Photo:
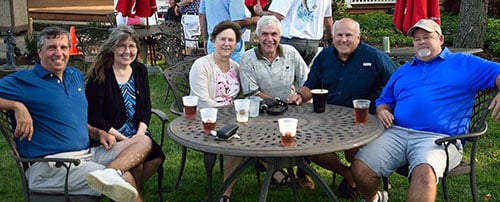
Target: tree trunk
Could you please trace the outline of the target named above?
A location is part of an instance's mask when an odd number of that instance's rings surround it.
[[[487,18],[488,6],[489,0],[462,0],[460,5],[460,9],[458,18],[457,33],[452,46],[466,48],[484,48],[484,36],[486,31],[487,25]]]

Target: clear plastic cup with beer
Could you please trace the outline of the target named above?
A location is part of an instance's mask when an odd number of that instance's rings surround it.
[[[366,125],[368,122],[368,113],[370,105],[370,100],[364,99],[356,99],[354,100],[353,101],[354,112],[355,124],[358,125]]]
[[[198,97],[196,96],[184,96],[182,97],[184,108],[184,114],[187,120],[188,119],[194,120],[196,116],[197,107],[198,101]]]
[[[296,118],[281,118],[279,119],[278,120],[279,130],[281,134],[281,145],[284,146],[288,147],[289,146],[293,146],[295,141],[296,132],[298,121]]]
[[[212,133],[210,131],[215,130],[217,118],[217,114],[218,110],[217,108],[202,108],[204,109],[200,109],[200,114],[203,127],[203,132],[208,135]]]

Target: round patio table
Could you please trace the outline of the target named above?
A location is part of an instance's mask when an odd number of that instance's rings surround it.
[[[217,121],[217,129],[226,124],[238,124],[239,128],[237,133],[241,138],[232,138],[226,141],[217,141],[212,135],[204,135],[199,112],[195,120],[189,120],[182,116],[175,119],[169,125],[167,133],[172,140],[184,146],[204,152],[205,164],[208,180],[208,201],[211,201],[211,182],[213,168],[217,154],[246,157],[244,162],[239,165],[225,181],[217,196],[219,199],[227,187],[244,169],[262,159],[269,163],[259,197],[259,201],[266,201],[267,193],[274,169],[286,168],[291,172],[294,165],[301,168],[317,182],[332,201],[338,201],[329,187],[315,171],[306,163],[305,158],[309,156],[341,151],[361,146],[377,138],[384,130],[383,126],[375,116],[369,115],[367,125],[359,126],[354,124],[354,109],[333,105],[327,105],[325,113],[314,113],[312,104],[306,103],[298,106],[290,105],[287,111],[281,115],[273,116],[262,113],[257,117],[251,118],[245,123],[237,123],[236,118],[236,113],[233,106],[229,106],[218,108]],[[284,117],[297,118],[298,122],[296,137],[294,146],[288,147],[282,146],[277,120]],[[298,197],[296,183],[292,183],[296,202]]]

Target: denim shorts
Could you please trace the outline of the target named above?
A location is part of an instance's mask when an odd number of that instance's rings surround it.
[[[45,156],[45,158],[76,158],[81,160],[81,163],[77,166],[71,164],[68,184],[69,194],[101,196],[100,194],[92,189],[87,184],[86,179],[86,175],[92,171],[104,169],[111,161],[115,159],[118,154],[116,144],[112,149],[108,151],[101,146],[74,152],[66,152],[53,155]],[[66,169],[62,166],[57,168],[54,163],[38,162],[29,166],[26,172],[27,181],[30,188],[33,191],[48,193],[60,193],[64,188]]]
[[[437,183],[438,179],[442,177],[446,166],[446,154],[443,146],[438,145],[434,143],[435,140],[443,137],[447,137],[448,135],[437,133],[415,130],[397,126],[394,126],[385,130],[381,136],[361,148],[355,157],[363,162],[379,176],[383,176],[388,177],[400,167],[405,165],[409,165],[409,172],[408,177],[410,177],[412,172],[415,167],[421,164],[429,164],[433,169],[436,175]],[[461,162],[463,149],[459,140],[455,146],[450,146],[448,150],[450,157],[450,169],[455,167]]]

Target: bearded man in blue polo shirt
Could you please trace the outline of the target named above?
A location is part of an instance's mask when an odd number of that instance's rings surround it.
[[[448,48],[442,48],[444,41],[440,26],[432,20],[424,19],[419,21],[407,32],[413,39],[413,46],[416,53],[413,60],[403,65],[393,74],[376,102],[377,107],[376,112],[377,116],[386,128],[380,137],[366,145],[357,153],[351,169],[356,183],[365,201],[388,201],[387,192],[383,191],[377,191],[381,176],[388,176],[401,166],[408,164],[410,184],[407,192],[406,201],[435,201],[436,197],[438,180],[443,174],[446,168],[446,152],[444,148],[434,143],[436,139],[461,134],[467,133],[476,93],[487,88],[500,86],[500,64],[485,60],[473,55],[461,53],[451,53]],[[459,140],[454,146],[448,147],[449,161],[449,169],[456,167],[462,159],[462,145]],[[493,109],[492,116],[499,121],[500,96],[496,95],[489,107]]]
[[[374,101],[379,95],[383,87],[397,67],[388,56],[387,54],[368,44],[361,42],[360,29],[359,23],[349,18],[344,18],[336,21],[333,25],[333,45],[320,52],[313,62],[308,78],[297,94],[288,98],[292,102],[300,103],[310,101],[312,96],[309,90],[323,88],[328,90],[327,103],[353,108],[352,100],[356,99],[367,99],[371,100],[370,113],[375,113]],[[352,177],[350,168],[342,163],[339,158],[335,153],[332,153],[310,157],[308,159],[323,167],[338,173],[344,177],[339,187],[340,197],[354,199],[357,197],[356,185]],[[357,149],[345,150],[346,159],[351,162],[357,150]],[[298,177],[304,174],[297,172]]]
[[[15,115],[16,127],[14,132],[18,150],[21,156],[29,158],[55,157],[80,159],[82,162],[77,166],[71,167],[70,172],[71,177],[68,186],[70,194],[81,195],[94,195],[98,196],[102,193],[115,201],[143,201],[138,194],[133,176],[129,171],[142,163],[151,150],[151,139],[145,135],[116,143],[114,136],[87,124],[87,110],[88,104],[85,96],[83,75],[79,70],[73,67],[67,67],[69,56],[70,44],[68,31],[57,27],[48,27],[41,32],[37,41],[37,45],[40,63],[35,65],[33,69],[20,71],[0,79],[0,109],[12,111]],[[42,162],[31,163],[26,172],[27,180],[31,190],[46,193],[64,193],[64,182],[66,171],[63,167],[57,168],[52,163]],[[89,148],[91,138],[99,140],[103,146]]]

